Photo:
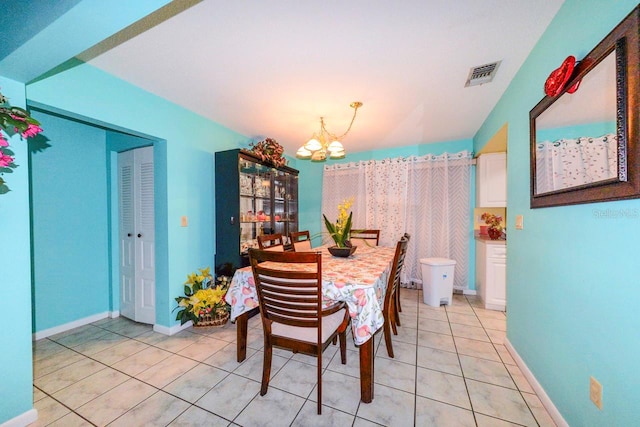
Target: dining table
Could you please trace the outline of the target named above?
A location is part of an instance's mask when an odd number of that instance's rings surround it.
[[[351,320],[351,326],[354,343],[359,348],[361,401],[365,403],[372,403],[374,392],[374,335],[384,324],[383,305],[386,288],[396,248],[367,245],[360,245],[350,257],[335,257],[329,253],[326,245],[312,249],[322,253],[322,282],[323,304],[329,306],[337,302],[345,302],[348,308]],[[246,357],[248,319],[259,312],[259,304],[251,267],[236,269],[224,300],[231,306],[230,318],[237,326],[237,361],[242,362]]]

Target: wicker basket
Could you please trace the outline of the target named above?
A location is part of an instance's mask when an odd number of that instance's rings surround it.
[[[225,311],[221,313],[213,313],[202,315],[200,315],[198,319],[198,323],[193,326],[196,327],[222,326],[226,324],[230,316],[230,312]]]

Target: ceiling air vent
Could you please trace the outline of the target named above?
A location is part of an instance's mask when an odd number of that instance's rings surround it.
[[[465,87],[480,85],[482,84],[491,82],[493,79],[501,62],[501,61],[495,62],[471,68],[466,82]]]

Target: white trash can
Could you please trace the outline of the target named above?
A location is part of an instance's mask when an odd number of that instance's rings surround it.
[[[420,258],[423,286],[423,302],[429,306],[438,307],[442,304],[451,305],[452,301],[453,290],[454,272],[456,261],[445,258]]]

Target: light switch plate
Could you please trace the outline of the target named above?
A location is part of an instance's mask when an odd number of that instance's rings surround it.
[[[524,229],[523,228],[523,215],[516,215],[515,224],[515,229],[520,230]]]
[[[187,227],[188,225],[188,220],[187,216],[182,216],[181,219],[181,226],[183,227]]]
[[[590,398],[593,403],[600,409],[602,409],[602,392],[603,394],[602,386],[594,377],[590,377]]]

